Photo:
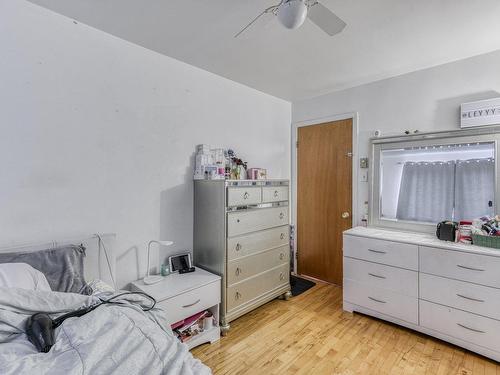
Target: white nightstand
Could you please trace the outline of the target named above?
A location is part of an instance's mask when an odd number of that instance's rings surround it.
[[[172,324],[205,310],[210,310],[215,318],[216,323],[212,329],[201,333],[195,336],[188,341],[186,343],[190,349],[204,343],[208,342],[212,343],[220,339],[219,314],[219,306],[221,299],[221,277],[208,272],[200,268],[196,268],[195,272],[183,274],[174,273],[165,277],[161,282],[151,285],[144,284],[143,280],[134,281],[131,285],[131,291],[143,291],[155,298],[157,302],[157,306],[163,308],[166,313],[168,322]]]

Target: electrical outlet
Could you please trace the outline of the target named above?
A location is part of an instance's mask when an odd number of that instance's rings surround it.
[[[360,174],[359,181],[362,182],[368,182],[368,171],[366,170],[362,170],[361,172],[360,170]]]

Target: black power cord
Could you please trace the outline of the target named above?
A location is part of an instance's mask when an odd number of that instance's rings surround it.
[[[38,351],[48,353],[55,342],[54,333],[55,329],[61,325],[66,319],[73,317],[80,317],[94,310],[100,306],[108,304],[124,305],[124,303],[115,300],[121,297],[128,295],[140,295],[151,301],[151,306],[140,306],[143,311],[150,311],[155,307],[156,301],[153,297],[143,292],[124,292],[106,299],[99,298],[101,302],[90,306],[64,314],[55,319],[51,319],[49,315],[45,313],[38,313],[33,315],[27,320],[26,327],[26,334],[30,342],[34,344]]]

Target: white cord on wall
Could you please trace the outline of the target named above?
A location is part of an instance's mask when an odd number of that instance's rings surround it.
[[[102,243],[102,245],[107,263],[109,271],[113,284],[114,289],[116,289],[116,283],[109,258],[107,250],[104,242],[101,237],[97,232],[95,235],[98,239],[99,245],[99,250],[101,246]]]

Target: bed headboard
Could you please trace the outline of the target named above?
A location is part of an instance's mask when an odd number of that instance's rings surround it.
[[[65,239],[16,244],[4,246],[0,246],[0,252],[34,252],[42,250],[61,247],[67,245],[83,245],[86,249],[86,254],[84,266],[86,280],[101,279],[110,285],[115,286],[115,263],[116,258],[113,250],[116,234],[96,234]]]

